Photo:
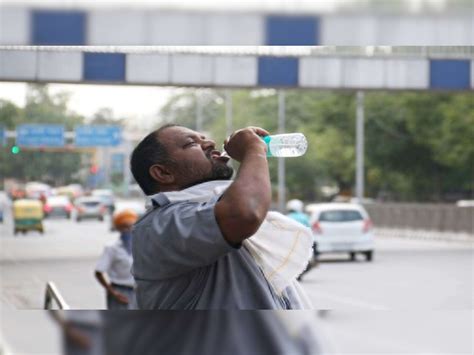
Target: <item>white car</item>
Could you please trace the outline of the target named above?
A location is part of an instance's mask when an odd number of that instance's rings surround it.
[[[113,214],[115,210],[115,199],[112,190],[108,189],[96,189],[92,191],[91,195],[98,198],[102,199],[103,203],[107,208],[110,214]]]
[[[76,221],[79,222],[84,219],[92,218],[100,221],[104,221],[104,217],[106,216],[107,212],[107,206],[104,205],[102,199],[95,197],[81,197],[75,200],[75,207],[77,212],[76,217]]]
[[[67,196],[53,196],[47,198],[46,202],[43,207],[44,212],[46,217],[58,216],[62,216],[68,219],[70,218],[74,207],[71,202]]]
[[[374,252],[374,236],[372,230],[372,223],[368,214],[364,208],[360,205],[351,203],[326,203],[324,204],[312,204],[307,206],[306,210],[310,215],[310,221],[315,241],[317,253],[348,253],[351,260],[355,260],[357,253],[364,254],[367,261],[372,261]]]
[[[52,189],[49,185],[39,182],[30,182],[25,185],[25,189],[27,197],[33,199],[40,199],[41,196],[48,197],[52,195]]]

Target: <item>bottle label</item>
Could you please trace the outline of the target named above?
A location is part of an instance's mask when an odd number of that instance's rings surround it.
[[[261,137],[264,142],[266,143],[267,149],[267,157],[271,157],[273,156],[270,149],[270,145],[271,139],[272,139],[270,135],[262,137]]]

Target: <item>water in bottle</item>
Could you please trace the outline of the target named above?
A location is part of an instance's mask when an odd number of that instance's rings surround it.
[[[269,135],[262,138],[267,145],[267,157],[295,157],[302,156],[306,151],[308,146],[307,141],[305,137],[302,133],[286,133],[288,134]]]

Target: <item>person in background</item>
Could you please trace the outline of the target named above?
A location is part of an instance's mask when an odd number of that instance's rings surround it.
[[[288,201],[287,206],[288,213],[287,216],[293,219],[307,227],[310,227],[309,218],[309,216],[303,212],[303,208],[304,206],[303,202],[297,199],[293,199],[293,200]]]
[[[302,201],[297,199],[294,199],[287,202],[287,208],[288,212],[287,216],[300,223],[307,227],[310,227],[309,216],[303,212],[304,205]],[[298,277],[298,281],[301,281],[304,274],[308,272],[314,267],[318,265],[316,244],[313,244],[313,258],[309,262],[305,270]]]
[[[122,210],[113,217],[113,223],[116,229],[120,234],[119,240],[111,245],[107,245],[97,263],[95,270],[95,275],[100,284],[106,289],[107,295],[107,309],[133,309],[135,306],[135,293],[134,289],[135,283],[131,271],[132,262],[131,241],[132,236],[131,231],[131,227],[138,220],[138,215],[132,210]],[[105,274],[110,281],[108,283]]]

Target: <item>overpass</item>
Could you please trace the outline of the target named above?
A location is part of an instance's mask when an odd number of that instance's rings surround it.
[[[0,46],[0,81],[7,81],[144,85],[243,88],[270,87],[309,89],[382,90],[474,90],[474,47],[312,47],[308,46],[300,47],[227,47],[107,46],[90,47],[72,46]]]
[[[6,4],[0,6],[0,45],[255,45],[418,45],[436,46],[443,45],[474,45],[474,13],[472,5],[453,8],[448,5],[444,12],[429,11],[415,14],[402,11],[375,11],[360,4],[360,10],[340,10],[332,13],[311,10],[303,4],[288,11],[266,8],[251,10],[204,10],[122,5],[117,7],[97,6],[85,1],[81,3],[24,5]]]

